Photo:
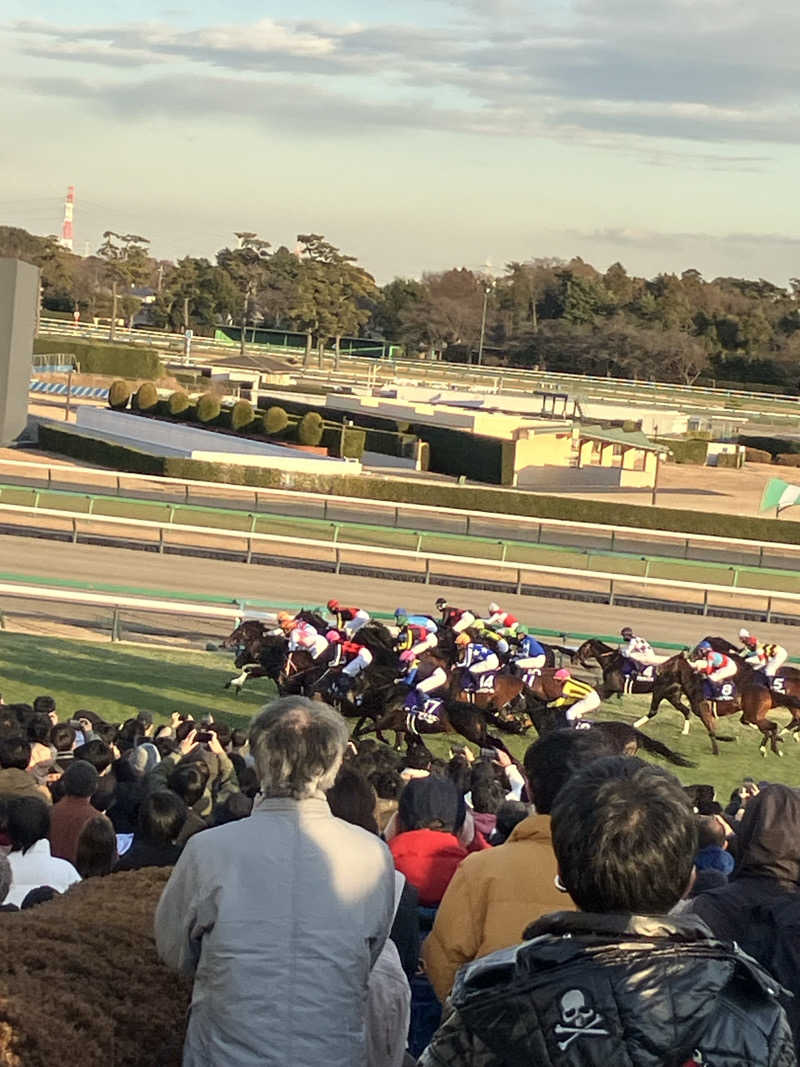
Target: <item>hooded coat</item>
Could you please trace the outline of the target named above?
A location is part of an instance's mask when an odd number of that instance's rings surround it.
[[[776,983],[736,947],[716,941],[697,918],[561,912],[547,916],[526,929],[526,942],[472,963],[458,973],[451,1001],[452,1010],[419,1060],[421,1067],[648,1067],[686,1067],[708,1064],[714,1067],[789,1067],[796,1062],[790,1030],[776,994]]]
[[[738,863],[727,885],[695,896],[689,911],[700,917],[719,939],[735,941],[795,996],[783,1000],[797,1045],[800,1050],[800,790],[781,785],[769,785],[748,802],[737,836]]]

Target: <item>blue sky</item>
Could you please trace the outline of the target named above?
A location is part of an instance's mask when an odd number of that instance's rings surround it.
[[[800,6],[791,0],[595,0],[428,0],[409,3],[299,0],[294,4],[228,0],[63,3],[7,0],[0,15],[0,81],[5,99],[0,154],[0,221],[47,233],[57,229],[66,184],[77,185],[76,248],[94,248],[106,227],[150,236],[156,255],[212,254],[239,229],[256,230],[275,244],[293,244],[297,232],[319,231],[359,258],[380,280],[439,268],[544,256],[580,256],[603,268],[618,258],[637,274],[694,267],[706,274],[761,275],[780,282],[800,273],[800,233],[795,190],[799,151]]]

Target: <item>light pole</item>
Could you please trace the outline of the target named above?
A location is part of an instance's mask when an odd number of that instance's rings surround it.
[[[485,282],[484,289],[484,295],[479,345],[477,357],[477,366],[481,366],[483,353],[488,303],[489,296],[494,287],[494,280]]]

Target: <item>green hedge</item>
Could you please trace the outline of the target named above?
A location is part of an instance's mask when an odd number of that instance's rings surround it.
[[[509,479],[513,471],[513,464],[509,464],[507,443],[497,438],[485,437],[455,429],[416,424],[412,428],[415,434],[430,446],[430,471],[458,477],[463,475],[470,479],[502,486],[504,478]]]
[[[480,487],[384,478],[364,478],[358,475],[317,475],[182,459],[175,457],[151,457],[120,445],[110,445],[81,437],[67,430],[41,427],[40,439],[44,448],[80,459],[139,473],[161,473],[170,477],[242,484],[257,487],[291,489],[295,491],[443,507],[465,510],[495,512],[508,515],[548,518],[684,533],[694,533],[767,542],[778,541],[800,545],[800,522],[705,512],[616,503]],[[149,469],[160,464],[164,470]],[[104,460],[100,453],[113,457]]]
[[[748,447],[769,452],[773,458],[780,454],[800,453],[800,441],[776,437],[740,435],[737,442]]]
[[[124,410],[127,408],[131,394],[131,388],[128,382],[121,379],[116,379],[110,386],[108,399],[109,407],[113,410]]]
[[[252,404],[247,400],[239,398],[233,406],[230,412],[230,424],[232,429],[236,431],[241,431],[247,429],[252,423],[255,417]]]
[[[199,399],[197,403],[197,419],[202,423],[208,424],[217,419],[221,413],[221,404],[219,398],[215,395],[211,393],[205,393]]]
[[[66,455],[84,462],[140,474],[164,476],[165,472],[165,457],[156,456],[141,452],[133,448],[81,435],[70,430],[40,424],[39,429],[39,444],[42,449]]]
[[[745,447],[745,458],[746,462],[772,463],[773,458],[772,454],[768,451],[750,447]]]
[[[302,446],[318,447],[322,439],[324,428],[324,423],[320,414],[315,411],[310,411],[303,415],[297,427],[297,440]]]
[[[683,464],[704,465],[707,457],[708,445],[707,438],[671,438],[657,437],[653,440],[668,449],[677,464]]]
[[[159,402],[158,390],[152,382],[144,382],[139,387],[133,399],[132,407],[134,411],[146,412],[153,411],[157,406]]]
[[[776,456],[776,463],[783,466],[800,467],[800,454],[796,453],[781,453]]]
[[[72,355],[77,359],[82,373],[125,377],[130,378],[156,379],[164,376],[164,369],[156,352],[129,345],[96,343],[44,338],[34,338],[33,354],[50,354],[63,353]]]
[[[740,469],[742,465],[742,459],[739,453],[719,453],[716,458],[716,463],[717,467],[724,468]]]

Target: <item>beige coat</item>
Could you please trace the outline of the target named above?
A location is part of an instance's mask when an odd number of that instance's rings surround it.
[[[441,901],[432,930],[423,947],[423,956],[427,973],[440,1001],[444,1002],[452,987],[456,972],[464,963],[521,942],[523,930],[534,920],[553,911],[575,910],[571,898],[556,887],[557,863],[553,853],[549,815],[532,815],[517,825],[506,843],[493,849],[471,854],[460,864]]]

